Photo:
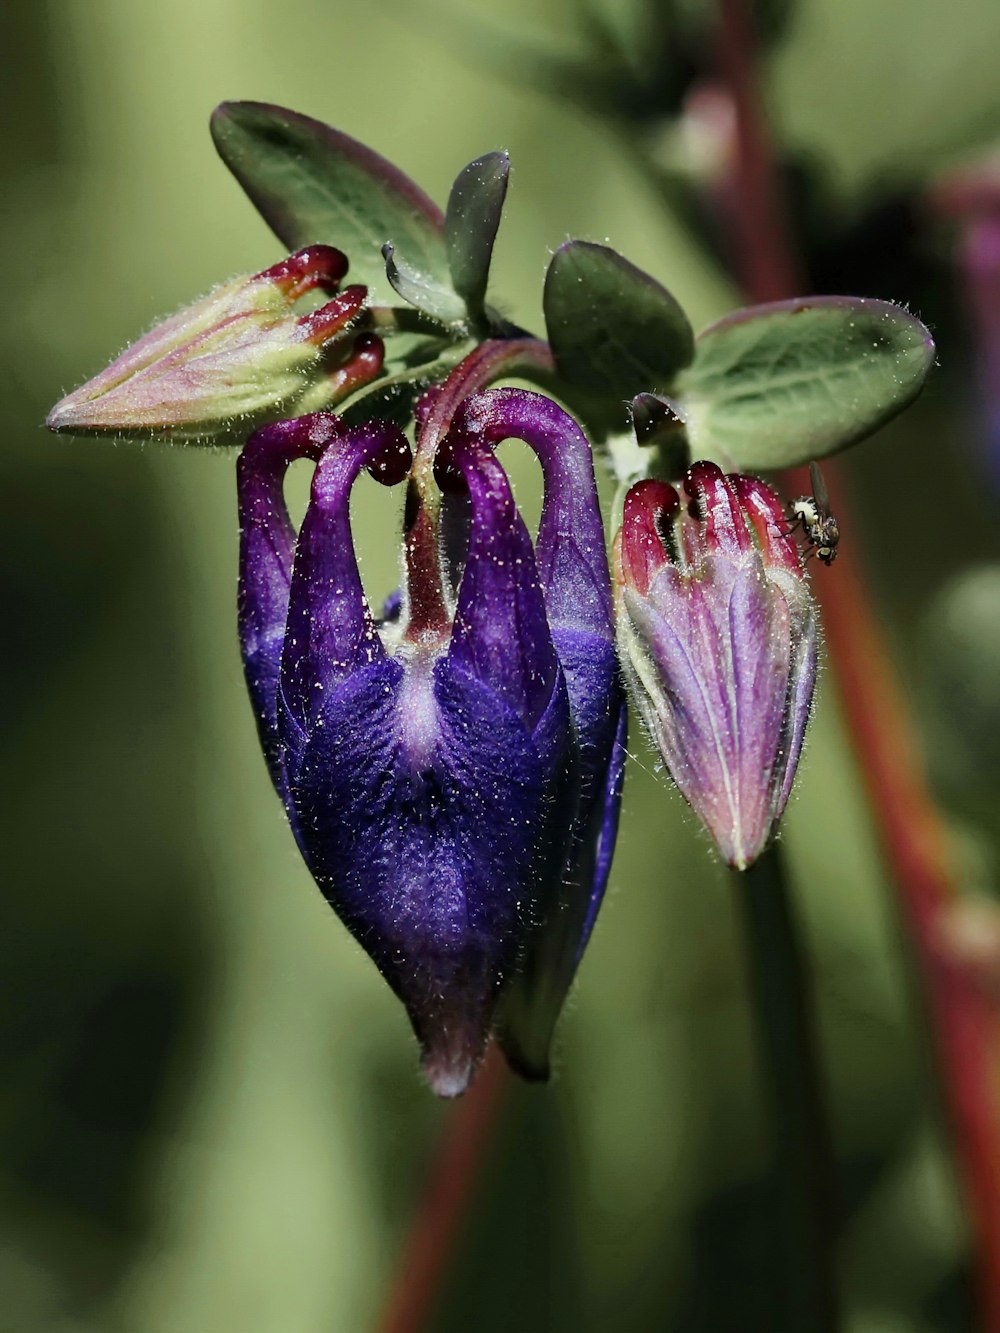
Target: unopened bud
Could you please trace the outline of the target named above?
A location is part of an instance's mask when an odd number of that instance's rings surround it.
[[[348,268],[345,256],[333,247],[318,245],[299,251],[257,275],[232,280],[154,328],[125,351],[100,374],[56,404],[46,422],[55,431],[168,437],[175,439],[212,437],[229,432],[238,422],[243,427],[330,406],[375,376],[381,368],[381,344],[369,335],[355,339],[354,332],[366,303],[367,289],[359,284],[336,291]],[[299,313],[293,308],[301,296],[318,289],[333,295],[317,309]]]
[[[799,758],[815,680],[817,637],[815,610],[780,499],[765,483],[753,477],[725,476],[714,463],[697,462],[688,470],[683,495],[663,481],[640,481],[628,493],[616,549],[619,653],[639,710],[674,782],[703,822],[729,865],[742,869],[750,865],[769,843],[787,801]]]

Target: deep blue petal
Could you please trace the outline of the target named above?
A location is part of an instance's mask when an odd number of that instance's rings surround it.
[[[516,1071],[531,1079],[546,1079],[549,1074],[550,1047],[554,1029],[594,924],[606,888],[616,838],[624,767],[627,712],[614,649],[603,637],[563,629],[554,635],[568,686],[574,726],[576,782],[559,816],[569,831],[561,874],[552,876],[517,975],[503,998],[499,1037],[506,1056]]]
[[[237,462],[237,483],[240,536],[238,626],[246,679],[260,739],[271,778],[283,801],[287,794],[277,731],[277,695],[281,653],[287,617],[295,537],[282,487],[289,465],[299,458],[318,459],[325,445],[344,431],[336,416],[327,413],[265,427],[250,436]]]
[[[478,441],[459,437],[452,441],[452,458],[468,485],[471,511],[469,546],[459,590],[448,658],[487,685],[532,729],[549,704],[560,671],[550,631],[530,537],[516,506],[504,471],[488,447]]]
[[[519,438],[535,451],[543,470],[544,494],[536,547],[536,561],[552,637],[567,685],[573,722],[575,782],[559,794],[557,843],[565,848],[563,863],[553,867],[515,980],[503,999],[501,1041],[512,1065],[528,1077],[547,1078],[553,1029],[591,931],[606,886],[616,834],[624,764],[624,698],[615,649],[610,580],[590,445],[575,421],[556,404],[541,395],[517,389],[495,389],[469,397],[456,416],[452,433],[480,440],[493,448],[506,438]]]
[[[323,453],[313,477],[310,502],[297,542],[289,596],[287,624],[281,663],[281,700],[295,725],[305,734],[320,711],[324,692],[336,687],[347,676],[386,655],[362,587],[350,524],[349,503],[351,489],[362,469],[383,462],[409,463],[409,447],[398,428],[388,423],[372,422],[350,429]],[[293,729],[288,728],[287,743],[293,744]]]
[[[484,391],[467,399],[455,419],[454,431],[479,438],[494,448],[507,438],[518,438],[535,451],[543,471],[544,495],[536,545],[536,558],[550,625],[569,625],[613,640],[613,607],[601,512],[598,504],[591,446],[575,421],[552,400],[533,392],[509,388]]]

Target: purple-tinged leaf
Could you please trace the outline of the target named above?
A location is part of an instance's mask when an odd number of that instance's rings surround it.
[[[213,114],[210,128],[217,150],[275,234],[292,250],[319,241],[338,245],[350,258],[352,279],[367,284],[375,302],[391,300],[391,289],[386,279],[381,250],[387,240],[402,248],[410,263],[445,288],[450,282],[443,233],[444,219],[439,209],[407,176],[371,149],[321,122],[281,107],[249,101],[222,103]]]

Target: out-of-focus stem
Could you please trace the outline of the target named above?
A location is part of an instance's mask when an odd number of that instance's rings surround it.
[[[728,229],[734,248],[734,264],[738,277],[754,301],[765,302],[801,294],[780,178],[774,159],[771,140],[762,101],[756,56],[756,36],[748,0],[718,0],[719,16],[717,54],[720,75],[732,98],[736,138],[733,168],[734,179]]]
[[[819,590],[828,643],[844,710],[854,741],[869,800],[876,815],[884,850],[898,888],[901,916],[913,942],[953,1133],[957,1162],[972,1222],[980,1311],[987,1333],[1000,1333],[1000,1023],[994,1003],[942,948],[942,913],[955,896],[944,824],[929,794],[916,741],[897,679],[865,591],[861,573],[848,544]],[[842,529],[845,508],[838,489],[830,492]]]
[[[915,735],[892,663],[848,536],[834,570],[816,580],[830,654],[858,760],[898,892],[902,917],[913,942],[924,986],[964,1190],[973,1223],[980,1308],[986,1333],[1000,1333],[1000,1020],[971,979],[946,958],[940,946],[941,913],[955,895],[944,824],[930,796]],[[734,103],[739,204],[729,218],[740,260],[740,278],[751,300],[763,301],[800,295],[781,189],[761,103],[755,39],[747,0],[718,0],[719,25],[718,64]],[[831,470],[831,494],[842,530],[849,525],[847,509]]]
[[[423,1333],[432,1317],[478,1183],[487,1149],[503,1104],[509,1076],[496,1048],[491,1047],[484,1063],[468,1092],[456,1103],[443,1128],[438,1148],[430,1163],[425,1188],[413,1218],[386,1305],[377,1326],[379,1333]]]
[[[744,916],[750,974],[758,1022],[758,1038],[768,1087],[773,1126],[775,1192],[780,1202],[780,1217],[785,1263],[780,1277],[787,1333],[835,1333],[839,1327],[835,1261],[837,1214],[834,1160],[816,1035],[812,988],[778,847],[770,847],[746,872],[733,872],[733,886]]]

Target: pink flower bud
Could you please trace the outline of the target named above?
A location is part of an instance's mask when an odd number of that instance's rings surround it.
[[[705,825],[728,864],[741,869],[751,864],[770,841],[788,799],[801,748],[815,680],[817,639],[816,614],[781,500],[764,482],[748,476],[725,476],[715,464],[702,461],[690,467],[681,496],[673,486],[652,480],[636,483],[626,497],[622,526],[616,542],[619,654],[637,706],[674,782]]]
[[[354,336],[368,296],[364,285],[337,289],[348,268],[345,256],[333,247],[318,245],[301,250],[255,276],[234,279],[155,327],[126,350],[100,374],[56,404],[47,418],[49,428],[56,431],[192,438],[216,436],[238,424],[245,429],[271,419],[326,408],[372,378],[381,369],[381,344],[370,335]],[[318,288],[331,298],[316,310],[295,311],[295,303],[305,294]]]

